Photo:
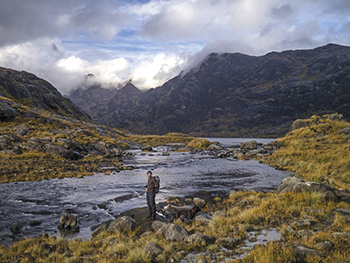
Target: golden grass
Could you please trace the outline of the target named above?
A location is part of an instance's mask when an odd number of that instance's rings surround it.
[[[265,161],[273,166],[279,167],[287,170],[296,172],[300,176],[307,180],[326,183],[337,188],[344,188],[350,190],[350,159],[347,157],[350,149],[350,137],[345,134],[338,134],[340,130],[346,127],[350,127],[350,123],[337,120],[333,120],[327,119],[327,116],[321,117],[314,117],[308,120],[310,126],[293,131],[283,138],[276,141],[281,147],[272,155],[267,157]]]
[[[274,227],[281,230],[285,237],[285,242],[271,242],[263,246],[258,246],[240,262],[296,262],[295,254],[289,245],[297,243],[316,249],[319,242],[330,241],[335,245],[332,251],[328,252],[322,262],[346,262],[350,257],[350,241],[346,237],[333,235],[334,232],[350,232],[350,219],[332,211],[337,208],[345,208],[350,209],[350,203],[326,201],[321,194],[304,192],[298,193],[292,192],[277,194],[272,192],[266,193],[240,191],[233,193],[225,200],[218,198],[206,206],[203,211],[212,213],[220,211],[207,226],[199,223],[181,224],[192,233],[199,232],[216,238],[225,237],[247,238],[246,227],[252,227],[257,231]],[[35,258],[40,258],[37,262],[150,262],[152,257],[144,252],[145,245],[149,242],[154,242],[160,245],[165,251],[154,260],[161,262],[179,261],[183,256],[180,251],[190,252],[209,251],[220,257],[219,245],[215,244],[208,245],[200,244],[188,244],[184,242],[167,242],[161,237],[151,234],[140,238],[139,231],[126,234],[116,233],[102,233],[91,240],[82,241],[78,240],[69,241],[60,239],[48,238],[29,239],[15,243],[8,248],[0,247],[0,262],[15,259],[25,262],[30,262]],[[277,141],[279,148],[276,153],[266,159],[268,163],[295,172],[306,179],[328,183],[335,187],[349,189],[349,178],[350,164],[346,154],[350,147],[350,140],[349,136],[337,133],[344,127],[350,127],[348,123],[315,116],[308,120],[309,126],[293,131]],[[166,142],[185,142],[187,146],[194,148],[206,147],[209,142],[179,134],[168,134],[164,136],[125,136],[126,140],[154,146],[160,145]],[[291,223],[302,218],[312,218],[316,225],[317,232],[310,238],[302,238],[294,234],[287,234],[287,230]],[[6,159],[10,162],[24,165],[28,160],[37,159],[43,164],[52,157],[36,152],[25,152],[22,157],[6,155]],[[65,173],[75,177],[74,171],[79,171],[80,176],[87,172],[83,163],[70,163],[65,161],[63,167],[69,168]],[[116,136],[107,137],[109,143],[122,142],[125,135],[114,130],[108,130],[108,134],[115,132]],[[98,168],[100,163],[105,160],[100,156],[91,156],[86,167]],[[42,247],[43,242],[57,247],[55,251],[50,253]],[[103,139],[96,129],[86,128],[99,139]],[[307,258],[305,262],[319,262],[318,258]],[[208,256],[201,256],[203,260],[209,260]],[[56,163],[64,161],[56,157]],[[81,138],[87,141],[93,138]],[[39,165],[35,170],[40,171]],[[35,161],[29,165],[34,165]]]

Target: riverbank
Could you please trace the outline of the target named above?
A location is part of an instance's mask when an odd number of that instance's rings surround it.
[[[149,231],[131,223],[132,228],[104,228],[90,240],[68,240],[45,236],[35,239],[30,239],[18,242],[7,248],[0,247],[1,261],[8,262],[45,262],[49,261],[64,262],[152,262],[178,262],[182,261],[209,262],[237,261],[246,262],[346,262],[350,257],[350,234],[349,169],[348,161],[344,154],[350,146],[349,131],[350,124],[333,115],[332,116],[316,117],[300,122],[298,127],[274,144],[277,149],[272,155],[256,156],[259,160],[296,173],[296,177],[285,178],[276,192],[234,191],[226,198],[218,197],[207,200],[202,208],[201,220],[194,219],[190,222],[177,220],[176,225],[170,224],[155,226]],[[281,233],[281,238],[255,247],[246,255],[246,242],[254,243],[260,234],[271,229]],[[173,199],[168,199],[168,209],[177,209],[183,205],[192,206],[196,203],[193,198],[186,200]],[[175,231],[182,234],[181,239],[169,237],[168,233]],[[132,214],[125,221],[133,221]],[[195,196],[204,200],[206,196]],[[245,152],[240,158],[248,157]]]
[[[10,121],[1,122],[0,133],[0,183],[24,181],[37,181],[56,178],[82,177],[101,172],[108,174],[113,171],[127,170],[133,168],[122,164],[122,159],[130,155],[129,150],[142,147],[146,152],[153,147],[165,144],[174,144],[188,150],[195,149],[205,149],[211,143],[207,140],[192,137],[181,134],[172,133],[161,136],[146,136],[129,134],[114,128],[58,115],[42,110],[20,105],[6,98],[21,115]],[[108,166],[112,169],[103,169]],[[0,100],[5,98],[0,96]]]

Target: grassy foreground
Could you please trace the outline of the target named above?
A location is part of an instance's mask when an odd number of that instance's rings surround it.
[[[191,233],[202,233],[218,240],[224,237],[236,238],[241,243],[248,237],[247,230],[252,229],[258,232],[262,229],[276,228],[282,231],[282,237],[281,241],[272,242],[256,247],[239,262],[301,262],[293,247],[296,243],[321,252],[323,256],[311,255],[303,258],[303,262],[349,262],[350,254],[350,218],[334,210],[337,209],[350,209],[350,203],[328,201],[319,193],[299,192],[276,193],[242,192],[232,192],[227,200],[216,199],[211,203],[207,204],[203,211],[215,214],[212,220],[207,224],[196,222],[189,224],[181,224]],[[196,254],[195,261],[200,262],[222,261],[227,260],[236,261],[234,255],[241,252],[238,245],[234,250],[222,250],[219,241],[213,244],[177,242],[167,242],[162,236],[157,236],[154,232],[141,236],[140,230],[127,233],[110,233],[104,232],[88,241],[76,240],[71,241],[58,238],[43,236],[39,238],[20,241],[9,247],[0,247],[0,262],[62,262],[152,262],[177,262],[190,253]],[[277,141],[279,148],[275,153],[264,161],[275,166],[294,172],[305,179],[327,183],[338,189],[349,189],[350,167],[347,155],[350,145],[350,136],[344,132],[346,127],[350,127],[349,123],[328,116],[316,117],[304,121],[304,127],[293,131]],[[145,245],[150,242],[154,242],[165,250],[154,259],[145,250]],[[332,244],[327,246],[323,244]]]

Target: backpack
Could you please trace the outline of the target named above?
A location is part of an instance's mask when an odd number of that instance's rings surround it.
[[[153,178],[154,178],[156,183],[154,188],[154,192],[157,193],[159,192],[160,184],[160,178],[157,176],[153,176]]]

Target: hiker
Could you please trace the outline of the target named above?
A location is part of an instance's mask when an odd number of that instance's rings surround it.
[[[159,187],[159,184],[155,177],[152,176],[152,172],[148,170],[147,174],[148,178],[148,182],[146,187],[147,203],[149,210],[149,214],[147,217],[147,218],[151,218],[151,220],[155,220],[156,215],[156,211],[155,196]]]

